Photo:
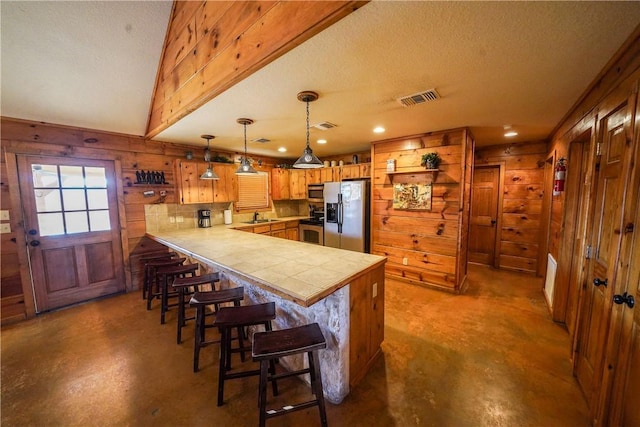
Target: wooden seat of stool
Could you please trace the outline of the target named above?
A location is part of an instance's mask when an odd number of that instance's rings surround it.
[[[207,315],[205,312],[206,307],[213,305],[214,309],[213,314],[217,313],[220,304],[231,303],[235,306],[239,306],[244,297],[244,287],[232,288],[214,291],[207,291],[197,292],[193,294],[189,303],[190,306],[196,308],[196,322],[194,346],[193,371],[198,373],[199,367],[199,355],[201,348],[208,346],[208,345],[221,342],[218,340],[213,340],[207,341],[205,334],[206,329],[215,327],[213,324],[207,325],[205,320]]]
[[[224,380],[246,377],[260,374],[260,369],[238,371],[240,372],[228,373],[231,369],[231,354],[237,352],[241,353],[241,361],[245,361],[245,352],[250,351],[251,347],[245,347],[243,341],[243,328],[248,326],[263,325],[266,331],[271,331],[271,321],[275,319],[275,302],[235,307],[221,307],[217,313],[214,321],[213,326],[220,328],[220,356],[219,365],[218,396],[217,405],[220,406],[224,403]],[[238,348],[232,348],[231,343],[231,329],[238,328]],[[269,370],[275,375],[275,362],[273,359],[269,361]],[[277,384],[273,381],[273,394],[277,395]]]
[[[254,361],[260,361],[260,375],[259,396],[260,418],[259,425],[264,426],[267,419],[315,406],[318,406],[322,425],[326,427],[327,423],[319,360],[317,350],[326,348],[326,342],[317,322],[307,325],[275,331],[255,333],[253,339],[252,356]],[[310,374],[312,391],[316,398],[311,400],[286,406],[278,410],[266,410],[266,394],[267,382],[308,373]],[[268,363],[273,359],[306,352],[308,356],[309,368],[277,374],[268,374]]]
[[[147,310],[150,310],[152,301],[155,298],[161,299],[161,288],[157,271],[158,268],[169,266],[182,265],[186,260],[186,258],[182,257],[180,258],[174,258],[148,261],[146,265],[149,269],[149,282],[147,290]]]
[[[169,251],[171,252],[156,253],[142,256],[138,259],[142,262],[143,266],[142,294],[143,300],[146,300],[150,281],[151,281],[150,268],[148,265],[148,262],[153,261],[171,259],[178,256],[175,252]]]
[[[191,317],[186,317],[186,303],[185,299],[199,290],[203,285],[210,285],[212,290],[215,290],[215,283],[220,281],[219,273],[215,272],[198,276],[186,277],[179,277],[175,278],[172,284],[172,288],[178,292],[178,305],[177,328],[177,344],[181,344],[182,328],[186,325],[186,321],[195,319],[195,315]]]
[[[199,268],[199,264],[186,264],[182,265],[178,265],[158,267],[156,271],[157,276],[160,276],[161,300],[161,312],[160,316],[161,320],[161,324],[165,324],[165,316],[170,307],[177,307],[179,304],[177,300],[175,303],[169,303],[169,298],[176,298],[180,296],[179,291],[169,291],[169,283],[173,283],[173,280],[177,277],[185,277],[185,275],[195,276],[196,272]]]

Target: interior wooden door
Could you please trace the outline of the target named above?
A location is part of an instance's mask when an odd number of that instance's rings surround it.
[[[493,166],[487,167],[479,166],[474,169],[472,188],[470,226],[469,249],[469,261],[488,265],[495,266],[495,256],[497,229],[499,193],[499,180],[500,170],[499,166]]]
[[[592,247],[585,290],[579,320],[579,343],[576,356],[576,375],[594,416],[602,382],[602,367],[609,330],[612,305],[621,240],[622,202],[625,194],[627,181],[623,174],[629,133],[628,106],[626,101],[600,120],[599,127],[601,141],[596,170],[598,170],[592,230],[590,240]]]
[[[116,189],[116,176],[113,161],[18,155],[18,167],[23,205],[26,236],[37,313],[125,290],[125,282]]]

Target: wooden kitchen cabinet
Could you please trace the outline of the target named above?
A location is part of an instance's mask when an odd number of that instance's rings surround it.
[[[360,178],[360,166],[359,164],[356,164],[352,165],[343,165],[341,168],[341,180],[355,179]]]
[[[327,167],[319,169],[320,171],[321,176],[320,181],[321,183],[339,181],[339,168],[337,167]]]
[[[213,181],[213,202],[216,203],[237,201],[237,176],[235,173],[238,167],[234,164],[212,163],[212,167],[220,179],[216,181]]]
[[[213,181],[209,180],[203,180],[199,179],[200,175],[205,172],[208,166],[206,162],[188,161],[177,159],[175,165],[175,169],[176,183],[179,203],[184,204],[213,203],[214,199]]]
[[[307,185],[314,184],[318,184],[323,182],[321,179],[321,169],[309,169],[305,170],[305,175],[306,183]]]
[[[288,221],[284,224],[286,224],[286,230],[285,228],[286,235],[286,239],[291,240],[298,241],[299,239],[299,221]]]
[[[272,200],[288,200],[291,198],[290,183],[290,172],[288,169],[278,168],[273,168],[271,172],[271,194]]]
[[[371,177],[371,163],[363,163],[359,165],[360,169],[360,177],[362,178],[366,178]]]
[[[294,200],[298,199],[302,200],[307,198],[306,171],[303,169],[290,169],[290,199]]]
[[[280,222],[272,224],[271,225],[270,233],[272,237],[286,238],[286,226],[285,222]]]

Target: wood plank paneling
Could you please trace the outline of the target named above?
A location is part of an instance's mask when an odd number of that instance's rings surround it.
[[[473,167],[473,140],[465,128],[439,132],[375,142],[372,147],[371,175],[372,179],[372,253],[388,257],[386,275],[409,282],[454,292],[460,292],[466,277],[466,255],[468,235],[470,188],[470,174]],[[420,184],[432,181],[432,207],[431,211],[393,209],[393,185],[398,182]],[[422,153],[437,151],[442,160],[437,174],[425,173],[424,168],[420,166]],[[386,169],[388,159],[396,160],[396,171],[408,171],[411,173],[388,175]]]
[[[147,127],[147,136],[152,137],[227,89],[366,3],[362,1],[335,2],[331,1],[299,2],[282,1],[268,2],[245,1],[221,2],[206,0],[202,2],[176,2],[170,21],[154,91],[151,113]]]
[[[541,226],[544,191],[544,166],[548,149],[546,142],[534,142],[478,148],[475,154],[476,165],[500,165],[504,170],[504,179],[502,183],[503,193],[499,234],[499,251],[498,255],[499,267],[533,273],[536,272],[540,246],[542,237],[540,232]]]

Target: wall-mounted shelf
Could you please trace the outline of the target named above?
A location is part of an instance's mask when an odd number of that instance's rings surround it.
[[[419,170],[405,171],[395,171],[391,172],[391,171],[386,172],[392,181],[394,176],[413,175],[421,175],[419,174],[431,175],[432,179],[431,180],[432,182],[436,181],[437,176],[440,169],[417,169]]]

